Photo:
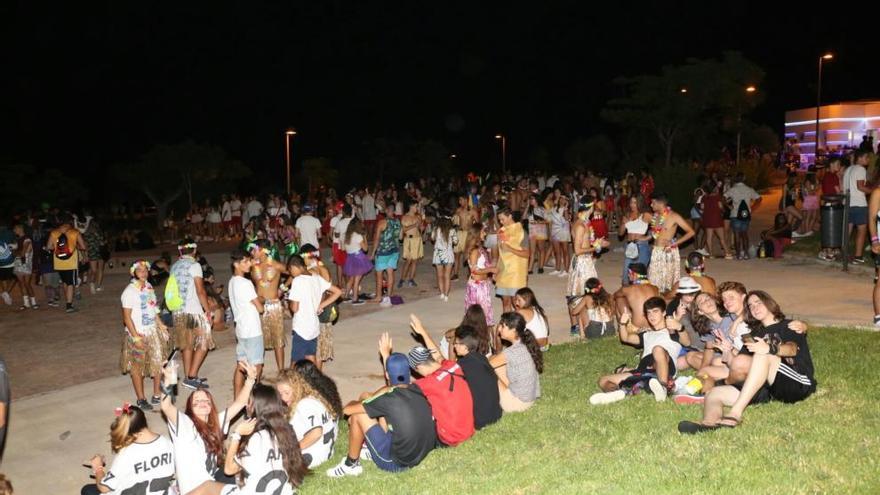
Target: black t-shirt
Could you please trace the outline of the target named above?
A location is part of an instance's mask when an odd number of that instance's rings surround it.
[[[792,342],[796,344],[798,348],[796,356],[791,357],[785,357],[781,358],[782,362],[799,373],[805,375],[815,382],[814,377],[814,368],[810,351],[808,346],[806,334],[800,334],[788,328],[792,320],[786,319],[774,324],[758,329],[752,330],[752,334],[755,338],[762,337],[769,337],[767,342],[774,341],[780,344],[786,342]]]
[[[474,425],[476,429],[480,429],[499,420],[503,414],[500,403],[497,375],[485,356],[475,352],[471,352],[465,356],[460,358],[456,361],[462,368],[473,398],[474,418]]]
[[[401,466],[412,467],[420,463],[437,444],[436,429],[428,401],[417,387],[398,387],[366,401],[363,405],[368,416],[372,418],[384,417],[392,434],[392,459]]]

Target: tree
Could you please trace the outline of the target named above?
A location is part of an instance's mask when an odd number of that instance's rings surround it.
[[[40,170],[29,164],[0,162],[0,174],[3,178],[4,193],[0,197],[0,207],[3,211],[8,212],[34,207],[44,203],[54,206],[63,207],[72,207],[88,198],[87,189],[76,179],[68,176],[59,169],[52,168],[44,170]]]
[[[143,192],[157,208],[157,225],[161,228],[169,207],[186,192],[191,207],[201,194],[210,194],[218,190],[228,190],[235,181],[250,175],[251,171],[240,162],[231,158],[219,147],[187,141],[176,145],[156,145],[133,163],[119,164],[114,167],[115,177],[133,189]]]
[[[388,179],[394,181],[413,178],[428,171],[430,175],[439,176],[447,176],[452,173],[453,166],[449,151],[441,142],[430,140],[418,140],[410,138],[379,138],[365,143],[364,151],[366,164],[378,172],[378,177],[381,183]]]
[[[698,155],[699,146],[720,148],[719,137],[741,129],[743,119],[760,101],[760,92],[748,93],[745,88],[750,85],[759,86],[765,71],[736,52],[725,52],[720,60],[688,59],[684,65],[663,67],[659,74],[616,79],[616,83],[624,88],[627,96],[609,101],[601,117],[625,128],[636,128],[652,133],[664,155],[664,162],[667,166],[672,163],[677,145],[689,137],[685,151]]]
[[[617,155],[615,145],[607,135],[601,134],[585,138],[577,138],[567,147],[564,153],[564,160],[570,169],[575,170],[589,168],[596,170],[610,170],[617,159]]]

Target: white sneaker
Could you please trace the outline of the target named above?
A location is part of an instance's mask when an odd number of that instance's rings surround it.
[[[96,287],[94,283],[92,282],[93,283],[89,283],[90,292],[91,294],[95,294],[96,292]]]
[[[625,391],[621,390],[610,392],[606,392],[593,394],[589,399],[590,404],[595,405],[601,405],[613,403],[622,400],[626,397]]]
[[[348,476],[358,476],[363,473],[363,468],[359,463],[353,466],[347,466],[345,456],[342,460],[336,467],[327,470],[326,473],[328,477],[337,478]]]
[[[372,461],[372,456],[370,450],[365,446],[367,445],[363,445],[361,449],[359,457],[361,460],[368,461]]]
[[[649,387],[655,398],[656,402],[662,402],[666,400],[667,396],[667,390],[665,386],[656,378],[652,378],[649,382]]]
[[[711,254],[704,248],[700,249],[698,249],[694,251],[704,256],[708,256]]]
[[[560,273],[559,271],[554,269],[554,270],[548,273],[548,275],[558,275]]]
[[[569,275],[567,271],[562,271],[558,273],[558,277],[561,278],[567,278]]]
[[[379,306],[385,308],[393,306],[392,305],[392,304],[389,296],[384,296]]]
[[[5,304],[8,305],[12,305],[12,299],[9,293],[7,292],[3,292],[0,296]]]
[[[449,300],[448,295],[444,294],[442,297],[444,302],[448,302]]]

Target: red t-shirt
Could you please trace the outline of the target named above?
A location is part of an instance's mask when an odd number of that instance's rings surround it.
[[[415,381],[429,402],[436,424],[438,438],[447,446],[455,446],[471,437],[475,431],[473,413],[473,400],[470,389],[464,378],[464,373],[458,364],[449,360],[442,360],[440,369],[430,375]]]
[[[823,195],[830,195],[839,194],[840,183],[839,182],[839,178],[837,174],[828,170],[823,177],[821,182],[822,192]]]

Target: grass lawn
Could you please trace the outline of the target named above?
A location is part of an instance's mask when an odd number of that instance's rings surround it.
[[[344,455],[347,428],[343,426],[334,459],[306,478],[301,492],[307,495],[329,493],[435,493],[439,494],[492,493],[711,493],[880,493],[880,390],[874,380],[880,355],[880,334],[861,331],[824,328],[810,330],[810,343],[817,372],[818,391],[806,401],[793,405],[774,403],[748,408],[741,428],[682,437],[675,428],[681,419],[696,420],[700,415],[700,406],[677,406],[670,400],[658,405],[649,393],[605,406],[590,406],[586,399],[597,390],[596,379],[622,362],[636,363],[634,351],[613,339],[553,347],[546,355],[546,370],[542,378],[543,398],[528,412],[508,415],[455,449],[434,450],[418,467],[398,475],[385,474],[368,462],[361,477],[329,480],[323,473]]]

